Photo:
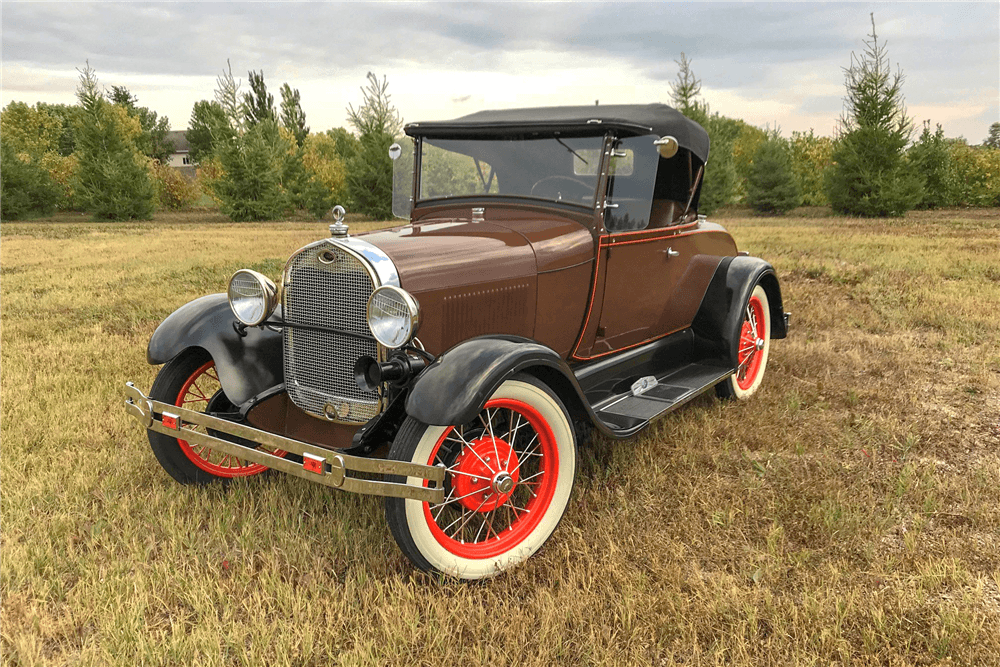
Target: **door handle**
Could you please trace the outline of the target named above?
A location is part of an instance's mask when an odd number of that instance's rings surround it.
[[[673,250],[672,247],[667,247],[669,248],[664,251],[660,251],[664,253],[669,257],[676,257],[680,255],[680,252],[678,251]]]

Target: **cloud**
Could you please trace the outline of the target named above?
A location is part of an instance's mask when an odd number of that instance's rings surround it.
[[[1000,5],[984,3],[503,3],[446,4],[430,3],[224,3],[84,4],[4,4],[2,18],[3,98],[33,101],[60,95],[71,102],[77,69],[88,59],[104,83],[133,86],[141,101],[172,117],[175,127],[181,127],[195,101],[211,97],[215,79],[230,59],[236,76],[245,80],[246,70],[262,70],[275,91],[284,80],[300,90],[313,128],[342,124],[346,103],[358,103],[366,71],[387,74],[396,103],[408,119],[445,118],[488,106],[667,100],[681,51],[687,53],[714,109],[753,122],[779,116],[784,129],[825,116],[831,128],[840,112],[844,68],[852,51],[861,52],[873,11],[893,62],[903,64],[907,102],[960,125],[954,131],[976,136],[983,117],[960,112],[965,99],[997,99],[997,63],[1000,59]]]

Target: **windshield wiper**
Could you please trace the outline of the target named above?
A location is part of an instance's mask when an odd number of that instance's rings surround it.
[[[584,165],[590,164],[581,156],[574,150],[566,144],[558,137],[554,137],[557,142],[564,147],[576,157],[582,161]]]

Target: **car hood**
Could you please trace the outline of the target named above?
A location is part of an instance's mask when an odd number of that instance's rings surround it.
[[[393,260],[399,274],[401,286],[413,294],[436,289],[533,276],[538,273],[534,253],[527,239],[516,231],[487,222],[440,218],[421,221],[404,227],[362,234],[357,236],[381,249]]]

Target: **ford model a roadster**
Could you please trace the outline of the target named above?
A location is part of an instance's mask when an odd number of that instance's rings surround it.
[[[577,438],[592,428],[614,440],[632,436],[655,420],[712,387],[720,396],[744,399],[759,389],[772,340],[786,336],[787,324],[776,274],[766,261],[741,254],[727,231],[696,213],[710,141],[701,127],[665,105],[548,108],[483,112],[450,121],[406,125],[410,140],[389,149],[396,168],[394,211],[410,220],[405,226],[352,236],[339,217],[329,237],[308,245],[289,258],[278,287],[267,277],[245,269],[233,275],[226,294],[209,295],[181,307],[161,324],[148,344],[148,362],[163,365],[147,397],[130,382],[126,389],[126,409],[148,430],[153,452],[166,471],[181,483],[202,483],[278,470],[347,491],[386,496],[386,520],[401,549],[417,567],[468,579],[484,578],[531,556],[554,531],[568,504],[577,466]]]

